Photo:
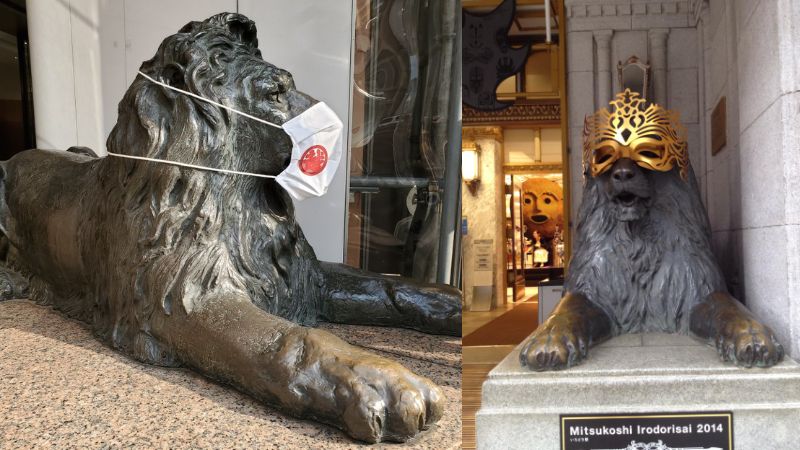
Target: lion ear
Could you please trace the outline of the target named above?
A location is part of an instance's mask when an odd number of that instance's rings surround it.
[[[258,44],[257,39],[257,32],[255,23],[244,15],[238,14],[228,14],[225,18],[226,25],[232,35],[236,36],[242,42],[257,48]]]
[[[255,23],[244,15],[233,13],[221,13],[210,17],[202,22],[191,22],[184,26],[180,31],[182,33],[196,33],[208,27],[220,27],[226,29],[231,36],[244,44],[257,48],[258,44],[257,39],[257,31]]]

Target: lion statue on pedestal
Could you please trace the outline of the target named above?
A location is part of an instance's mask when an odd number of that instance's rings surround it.
[[[574,253],[567,272],[564,296],[548,319],[538,327],[523,347],[520,356],[522,365],[535,370],[563,369],[577,364],[587,357],[589,348],[613,336],[626,333],[655,332],[690,334],[715,346],[721,358],[746,367],[769,367],[782,360],[785,351],[771,330],[756,319],[745,306],[728,294],[722,273],[712,254],[708,221],[689,160],[685,134],[676,114],[646,102],[638,93],[625,90],[611,102],[611,110],[604,108],[586,119],[584,138],[584,159],[585,185],[579,213]]]
[[[443,410],[443,395],[439,387],[398,364],[347,343],[325,331],[309,328],[319,321],[404,327],[437,334],[461,335],[460,292],[456,289],[371,274],[337,264],[319,262],[295,219],[293,205],[285,190],[273,180],[110,156],[97,159],[91,150],[76,148],[72,152],[35,150],[20,153],[1,165],[0,225],[11,247],[13,267],[30,278],[30,297],[89,324],[102,341],[142,362],[168,366],[186,365],[293,415],[328,423],[365,442],[406,441],[439,420]],[[285,132],[159,85],[169,85],[280,125],[317,103],[296,89],[290,73],[264,61],[257,46],[255,23],[241,15],[224,13],[200,22],[192,22],[162,42],[155,56],[144,64],[119,105],[119,119],[107,141],[109,153],[158,159],[255,174],[279,174],[289,165],[292,144]]]

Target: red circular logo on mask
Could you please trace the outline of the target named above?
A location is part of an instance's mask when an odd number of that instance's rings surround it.
[[[317,175],[325,169],[328,161],[328,154],[326,148],[320,145],[315,145],[310,147],[304,152],[299,161],[300,170],[305,174],[310,176]]]

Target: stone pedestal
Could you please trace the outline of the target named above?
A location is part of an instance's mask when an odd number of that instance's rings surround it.
[[[800,422],[800,365],[789,359],[770,369],[742,369],[720,361],[714,349],[685,336],[654,334],[621,336],[592,349],[588,359],[578,366],[564,371],[552,372],[532,372],[519,365],[519,346],[491,371],[482,391],[482,404],[476,418],[478,449],[524,449],[547,450],[560,448],[560,414],[596,414],[725,411],[733,411],[734,444],[737,449],[759,449],[784,448],[797,439]]]

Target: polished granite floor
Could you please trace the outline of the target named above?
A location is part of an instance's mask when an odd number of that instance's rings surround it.
[[[514,349],[513,345],[505,346],[489,346],[463,347],[462,400],[463,442],[462,449],[476,449],[475,422],[475,415],[481,404],[481,387],[486,378],[489,371],[509,353]],[[513,309],[515,305],[520,304],[511,302],[510,297],[508,302],[490,311],[467,311],[463,312],[462,331],[465,336]],[[525,301],[537,295],[539,290],[535,287],[526,287]]]
[[[361,447],[338,430],[317,423],[291,418],[263,405],[232,389],[213,382],[188,370],[162,368],[139,363],[116,352],[96,340],[85,325],[66,318],[51,309],[22,300],[0,302],[0,449],[21,448],[278,448],[282,449],[355,448]],[[427,376],[443,388],[447,402],[445,414],[437,426],[409,444],[385,446],[401,448],[457,449],[461,447],[461,348],[459,339],[428,335],[406,330],[325,324],[324,328],[348,341],[400,362],[417,373]]]
[[[521,303],[530,299],[538,294],[538,288],[534,287],[526,287],[524,299],[520,302],[515,303],[511,301],[511,295],[510,293],[506,303],[498,306],[489,311],[464,311],[462,317],[462,330],[464,337],[477,329],[509,311],[517,304]],[[509,289],[509,293],[512,291]]]

